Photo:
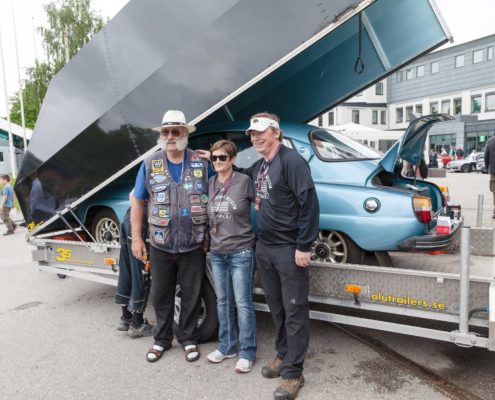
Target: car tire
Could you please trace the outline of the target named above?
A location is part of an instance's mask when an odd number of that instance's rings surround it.
[[[204,343],[212,340],[216,338],[218,334],[218,325],[217,302],[216,295],[213,287],[208,278],[205,276],[202,286],[201,297],[201,308],[200,317],[198,321],[199,335],[199,342]],[[180,288],[177,284],[176,291],[173,328],[175,333],[177,330],[181,306],[180,305]]]
[[[461,172],[466,173],[470,173],[472,169],[471,165],[470,164],[466,164],[461,167]]]
[[[343,233],[338,231],[320,231],[318,238],[312,251],[312,260],[317,261],[331,263],[363,264],[366,255],[365,251],[355,244],[353,240]]]
[[[108,208],[105,208],[98,211],[95,215],[92,220],[91,227],[91,232],[95,240],[100,243],[118,244],[120,240],[120,224],[118,219],[114,211]]]

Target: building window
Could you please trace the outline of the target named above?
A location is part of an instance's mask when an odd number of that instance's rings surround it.
[[[441,109],[443,114],[450,114],[450,100],[443,100],[441,103]]]
[[[323,117],[321,115],[318,117],[318,121],[317,123],[319,127],[322,127],[323,125]]]
[[[432,62],[431,65],[431,74],[435,74],[439,72],[439,63],[438,61],[436,62]]]
[[[422,104],[416,104],[415,107],[415,113],[419,115],[423,115]]]
[[[403,81],[403,70],[401,70],[396,73],[396,81],[399,82]]]
[[[495,93],[493,92],[491,93],[487,93],[485,99],[485,110],[488,111],[495,111]]]
[[[493,56],[493,46],[491,46],[487,48],[487,60],[492,60]]]
[[[457,98],[453,100],[454,104],[454,115],[460,115],[462,111],[462,98]]]
[[[376,95],[383,95],[383,82],[378,82],[375,86],[375,91]]]
[[[352,110],[352,122],[358,124],[359,124],[359,110]]]
[[[405,108],[406,116],[406,122],[410,122],[411,120],[411,119],[413,112],[413,107],[411,106],[409,106]]]
[[[334,117],[334,112],[332,111],[328,113],[328,115],[329,125],[333,125],[335,124]]]
[[[386,111],[381,111],[381,118],[380,122],[382,125],[386,125]]]
[[[478,50],[473,52],[473,64],[479,63],[482,62],[483,56],[482,50]]]
[[[480,113],[481,111],[481,95],[473,95],[475,96],[471,96],[471,113]]]
[[[378,123],[378,111],[374,110],[372,112],[372,123],[373,125],[377,125]]]
[[[355,96],[355,97],[359,97],[362,96],[363,93],[361,91],[359,94],[358,92]]]
[[[0,162],[4,162],[4,153],[2,152],[0,152]]]
[[[406,69],[406,80],[410,80],[414,78],[413,68],[408,68],[410,69]]]
[[[396,123],[402,123],[403,121],[403,108],[397,108],[396,111]]]
[[[430,105],[430,114],[438,114],[438,102],[431,102]]]
[[[418,78],[424,76],[424,65],[419,65],[421,66],[417,66],[416,70],[416,74]]]
[[[455,68],[459,68],[464,66],[464,55],[460,55],[455,57]]]

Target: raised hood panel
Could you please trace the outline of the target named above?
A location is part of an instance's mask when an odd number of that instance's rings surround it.
[[[159,125],[165,109],[180,109],[196,125],[246,119],[255,112],[267,110],[279,114],[284,121],[306,122],[414,59],[447,41],[450,37],[428,0],[262,0],[131,0],[51,82],[15,187],[26,220],[31,222],[34,199],[40,196],[31,194],[33,186],[49,200],[50,208],[45,215],[73,206],[137,164],[155,146],[156,134],[150,129]],[[361,11],[361,26],[357,15]]]

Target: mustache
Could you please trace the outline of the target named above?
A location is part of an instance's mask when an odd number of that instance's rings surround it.
[[[181,151],[185,149],[187,147],[188,143],[188,138],[187,136],[182,139],[174,139],[169,141],[168,139],[161,136],[157,139],[157,143],[163,151],[167,151],[167,145],[170,144],[175,144],[177,149],[177,150]]]

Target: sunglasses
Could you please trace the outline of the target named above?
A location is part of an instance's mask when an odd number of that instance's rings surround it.
[[[166,130],[166,129],[161,131],[161,135],[166,137],[170,135],[168,134],[172,134],[173,137],[179,137],[181,135],[182,131],[177,129],[173,130]]]
[[[224,162],[230,158],[230,156],[228,155],[212,155],[211,157],[211,161],[214,162],[216,162],[218,160]]]

